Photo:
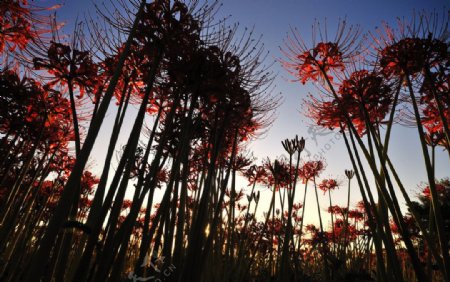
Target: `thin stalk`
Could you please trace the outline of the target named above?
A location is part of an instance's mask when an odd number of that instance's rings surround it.
[[[118,81],[122,68],[130,50],[131,44],[136,32],[138,24],[143,13],[147,1],[142,1],[135,17],[135,20],[131,29],[123,51],[119,58],[116,69],[103,98],[85,139],[83,147],[68,179],[60,199],[53,215],[39,244],[38,250],[33,257],[30,266],[24,276],[25,280],[30,281],[35,281],[39,280],[45,269],[45,265],[47,261],[59,231],[70,212],[71,202],[75,194],[85,166],[87,162],[105,116]]]

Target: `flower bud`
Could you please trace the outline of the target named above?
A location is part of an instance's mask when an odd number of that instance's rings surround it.
[[[345,173],[348,179],[352,179],[354,175],[354,171],[352,170],[345,170]]]
[[[295,153],[296,149],[295,143],[288,139],[285,139],[285,140],[281,142],[284,148],[289,155],[293,155]]]

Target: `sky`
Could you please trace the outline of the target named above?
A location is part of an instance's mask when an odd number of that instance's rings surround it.
[[[333,34],[339,20],[345,18],[349,25],[359,25],[363,32],[373,31],[384,22],[395,23],[396,18],[410,18],[414,11],[444,11],[449,5],[448,1],[440,0],[341,0],[224,0],[217,16],[219,18],[230,16],[229,22],[238,22],[241,28],[253,28],[256,36],[261,35],[266,50],[270,52],[267,63],[282,57],[280,46],[282,47],[291,27],[297,28],[307,44],[311,42],[311,27],[315,20],[327,23],[329,34]],[[276,112],[276,118],[271,127],[263,137],[251,143],[248,147],[258,159],[258,162],[267,157],[273,158],[286,155],[280,142],[287,138],[293,138],[296,134],[306,139],[306,148],[310,153],[310,159],[319,156],[325,159],[327,166],[322,178],[338,178],[344,183],[344,170],[352,167],[341,136],[335,132],[320,131],[322,135],[315,136],[311,133],[314,128],[309,120],[303,115],[302,101],[308,93],[316,94],[318,90],[314,86],[291,82],[292,78],[276,61],[271,70],[277,74],[274,92],[282,96],[282,101]],[[407,190],[412,198],[418,193],[418,185],[426,181],[425,167],[419,145],[418,134],[416,128],[405,128],[398,125],[393,128],[392,142],[390,146],[390,155]],[[94,4],[101,1],[79,0],[69,0],[61,3],[64,5],[56,12],[59,20],[65,21],[68,29],[77,18],[82,18],[87,13],[94,13]],[[94,148],[94,154],[97,160],[93,161],[94,170],[100,170],[102,157],[106,154],[108,127],[112,124],[113,112],[105,120],[104,128]],[[437,150],[437,178],[450,176],[450,165],[447,153]],[[333,192],[333,201],[341,205],[345,202],[347,189],[345,184],[337,191]],[[361,198],[355,182],[352,187],[351,203],[355,204]],[[311,208],[315,201],[313,191],[309,189],[307,200]],[[261,188],[262,197],[269,201],[271,193],[267,188]],[[36,4],[49,5],[62,2],[40,0]],[[306,215],[312,222],[316,221],[316,210],[308,215],[308,209]],[[325,207],[328,199],[321,195],[320,200]],[[303,194],[303,190],[297,193],[298,201]],[[131,129],[131,118],[125,126]],[[247,183],[241,182],[241,187],[245,187]],[[124,138],[118,142],[127,142]]]
[[[285,46],[283,42],[289,33],[291,26],[297,28],[307,44],[312,40],[312,25],[316,19],[322,23],[326,21],[329,34],[331,38],[339,20],[345,18],[349,25],[359,25],[363,33],[374,31],[375,27],[380,27],[383,21],[394,24],[397,18],[410,18],[414,11],[443,11],[444,7],[448,8],[449,1],[439,1],[431,0],[423,1],[401,0],[390,1],[382,0],[375,1],[367,0],[321,0],[317,1],[295,0],[225,0],[223,6],[223,12],[230,15],[243,26],[254,27],[255,33],[263,35],[263,42],[274,58],[282,57],[279,48]],[[268,156],[272,157],[286,155],[280,142],[287,138],[292,138],[297,134],[306,138],[306,147],[311,153],[313,159],[318,156],[324,157],[328,167],[322,174],[322,178],[334,177],[345,183],[344,169],[351,169],[351,163],[341,135],[335,132],[327,131],[319,131],[325,136],[316,136],[317,143],[313,140],[314,136],[311,132],[315,127],[311,126],[311,121],[302,114],[302,101],[308,93],[315,94],[319,91],[314,87],[290,82],[293,78],[278,64],[274,64],[274,70],[279,74],[276,80],[276,91],[282,92],[283,102],[277,110],[277,117],[266,137],[253,143],[250,147],[260,159]],[[389,149],[391,158],[410,196],[412,197],[418,193],[418,185],[426,181],[426,174],[418,137],[417,128],[405,128],[397,125],[393,130],[392,142]],[[450,176],[450,166],[448,155],[441,151],[437,155],[437,178]],[[316,222],[315,198],[313,191],[309,189],[307,197],[306,219]],[[333,202],[342,204],[346,202],[347,189],[346,185],[342,185],[340,189],[332,193]],[[351,203],[354,204],[362,198],[354,181],[352,186]],[[328,199],[324,196],[318,196],[322,206],[327,206]],[[266,197],[270,200],[270,191],[265,191]],[[302,190],[296,201],[304,194]]]

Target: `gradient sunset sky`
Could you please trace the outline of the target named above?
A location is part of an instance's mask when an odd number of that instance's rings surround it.
[[[307,44],[311,38],[311,28],[314,21],[327,22],[329,34],[333,34],[339,20],[345,18],[349,25],[359,25],[364,33],[373,31],[385,21],[395,25],[396,18],[410,18],[416,12],[424,10],[429,12],[436,11],[442,14],[448,7],[449,2],[442,0],[336,0],[224,0],[217,18],[231,16],[229,22],[240,22],[240,27],[254,28],[255,36],[262,34],[262,41],[269,52],[268,63],[283,56],[279,50],[292,27],[297,28]],[[303,115],[302,101],[308,93],[315,94],[318,90],[314,87],[290,82],[293,78],[276,62],[271,69],[278,74],[274,91],[282,96],[282,102],[276,113],[276,118],[269,131],[259,140],[254,141],[249,148],[258,159],[258,163],[265,157],[273,158],[285,154],[280,142],[286,138],[292,138],[297,134],[306,138],[306,147],[312,156],[321,154],[328,164],[322,178],[335,177],[344,181],[344,169],[351,169],[351,164],[343,140],[337,132],[328,132],[314,140],[311,131],[311,122]],[[417,185],[426,180],[426,174],[422,155],[420,150],[417,129],[407,128],[397,125],[393,129],[392,141],[389,149],[391,158],[398,169],[399,175],[413,198],[418,191]],[[94,4],[101,1],[79,0],[67,0],[57,13],[58,19],[65,22],[68,33],[77,16],[80,20],[87,13],[94,13]],[[109,134],[107,129],[114,114],[111,111],[105,122],[105,130],[101,133],[94,149],[98,160],[94,160],[94,170],[99,173],[102,165],[101,157],[105,155]],[[447,154],[438,148],[436,178],[441,178],[450,175],[450,164]],[[333,200],[338,204],[343,202],[348,189],[343,185],[340,190],[334,192]],[[355,181],[353,187],[352,204],[361,199]],[[59,1],[33,1],[41,6],[54,5]],[[315,207],[312,190],[310,189],[308,198],[309,208]],[[261,188],[263,199],[270,200],[270,191],[266,188]],[[315,208],[307,217],[314,222],[316,212]],[[327,198],[321,197],[322,205],[327,207]],[[299,198],[303,195],[303,191],[296,194]],[[245,187],[246,183],[242,182],[240,187]],[[125,143],[126,139],[120,141]]]

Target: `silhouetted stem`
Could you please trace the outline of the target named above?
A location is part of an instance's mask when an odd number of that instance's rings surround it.
[[[48,225],[44,236],[40,241],[38,250],[32,259],[29,269],[26,271],[25,280],[30,281],[38,281],[43,273],[55,240],[62,225],[69,215],[71,206],[71,202],[76,192],[85,166],[87,162],[101,126],[117,84],[123,66],[125,61],[128,56],[131,44],[146,3],[146,1],[142,1],[137,13],[132,27],[122,53],[117,64],[116,69],[93,121],[90,127],[82,149],[76,161],[54,213]]]

